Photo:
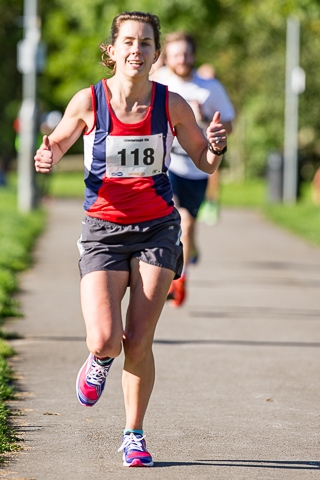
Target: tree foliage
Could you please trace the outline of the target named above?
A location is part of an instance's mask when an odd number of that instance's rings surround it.
[[[218,77],[226,87],[235,106],[237,114],[234,133],[230,140],[230,162],[238,157],[245,166],[246,175],[253,176],[261,174],[264,170],[268,153],[273,149],[282,150],[284,131],[284,104],[286,33],[286,24],[288,16],[295,15],[301,22],[301,65],[306,71],[307,83],[305,92],[300,95],[299,142],[301,156],[315,163],[320,159],[320,140],[318,136],[320,121],[317,107],[320,81],[318,56],[320,39],[320,5],[318,0],[258,0],[254,2],[246,0],[137,0],[134,5],[135,10],[150,11],[160,16],[163,34],[178,29],[188,30],[195,36],[198,46],[198,65],[205,62],[214,65]],[[46,71],[39,78],[39,97],[43,110],[58,109],[62,111],[73,94],[80,89],[94,83],[109,73],[100,63],[99,43],[108,38],[112,19],[119,11],[132,10],[132,3],[127,0],[92,0],[88,2],[80,0],[75,4],[73,0],[54,0],[48,4],[39,0],[42,22],[42,36],[48,51]],[[10,33],[10,44],[11,54],[4,58],[11,66],[6,77],[7,89],[11,93],[3,99],[4,111],[10,110],[19,101],[20,83],[12,65],[14,44],[21,33],[16,25]],[[10,10],[12,26],[21,0],[12,0],[9,5],[0,0],[0,10]],[[8,126],[2,126],[2,131],[9,127],[9,119],[5,117]],[[0,35],[5,34],[1,28]]]
[[[20,21],[22,13],[22,9],[21,0],[11,0],[10,4],[2,0],[0,2],[0,54],[1,64],[0,87],[0,103],[1,107],[0,124],[0,159],[4,162],[14,155],[14,137],[13,124],[19,104],[21,96],[21,82],[20,75],[17,71],[16,62],[16,53],[17,43],[22,37],[22,30],[20,26]]]

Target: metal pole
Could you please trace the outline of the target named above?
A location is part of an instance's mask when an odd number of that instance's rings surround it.
[[[284,155],[283,200],[286,202],[295,202],[297,197],[298,173],[298,92],[293,88],[294,80],[294,72],[296,72],[299,64],[300,24],[298,20],[291,17],[287,21],[286,56],[286,77],[285,100],[285,126]]]
[[[35,205],[36,198],[35,191],[35,175],[33,159],[36,144],[37,122],[36,92],[37,88],[37,55],[40,37],[39,19],[37,13],[37,0],[24,0],[24,38],[18,46],[18,68],[23,75],[22,88],[22,94],[23,98],[19,116],[19,142],[18,165],[18,207],[20,211],[29,212]]]

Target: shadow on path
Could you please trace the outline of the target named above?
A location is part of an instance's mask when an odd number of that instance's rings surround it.
[[[320,470],[320,461],[283,461],[261,460],[220,460],[200,459],[190,462],[155,462],[155,467],[162,467],[160,468],[179,466],[199,466],[201,465],[217,467],[234,467],[257,468],[280,469],[303,470]]]

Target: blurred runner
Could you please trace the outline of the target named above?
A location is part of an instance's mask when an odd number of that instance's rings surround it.
[[[183,32],[174,32],[166,36],[163,48],[163,61],[165,65],[156,69],[152,76],[155,80],[168,86],[170,91],[179,93],[189,104],[193,110],[199,126],[205,131],[215,112],[219,110],[221,121],[227,133],[232,133],[232,121],[235,115],[233,106],[222,84],[216,78],[206,79],[201,77],[194,71],[196,48],[195,41],[190,34]],[[177,307],[183,304],[186,297],[186,287],[188,264],[198,262],[199,252],[196,243],[196,224],[200,207],[204,202],[208,185],[208,175],[197,168],[192,161],[187,153],[175,138],[173,145],[172,160],[169,169],[169,174],[172,185],[175,201],[181,216],[182,234],[181,238],[184,250],[184,269],[180,279],[173,281],[168,295],[171,305]],[[215,189],[211,187],[208,191],[208,204],[211,211],[206,213],[213,218],[218,212],[212,210],[216,205],[213,198]],[[217,181],[212,174],[213,187]]]

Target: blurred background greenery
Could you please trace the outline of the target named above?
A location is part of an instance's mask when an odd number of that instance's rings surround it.
[[[306,91],[299,96],[299,148],[300,172],[304,180],[310,181],[320,162],[320,140],[319,135],[320,119],[317,100],[320,88],[320,64],[317,59],[320,48],[320,4],[318,0],[162,0],[136,0],[133,5],[136,10],[150,11],[160,16],[163,34],[176,29],[184,29],[195,35],[198,45],[197,64],[210,63],[215,67],[216,75],[226,87],[235,106],[237,115],[234,132],[230,139],[230,147],[223,166],[228,178],[239,181],[244,179],[262,177],[265,173],[268,154],[274,150],[282,152],[283,147],[284,125],[286,24],[288,17],[294,15],[301,21],[301,65],[306,73]],[[112,18],[121,11],[133,9],[132,2],[125,0],[92,0],[88,2],[84,0],[53,0],[49,3],[39,0],[39,11],[42,22],[42,39],[47,49],[46,69],[39,76],[39,102],[41,111],[64,110],[67,103],[76,91],[96,82],[109,72],[100,65],[99,43],[108,37]],[[2,164],[8,165],[9,161],[15,158],[13,122],[17,116],[21,102],[21,76],[16,67],[16,47],[23,34],[22,28],[23,0],[0,1],[0,53],[2,74],[0,78],[0,98],[2,114],[0,118],[0,157]],[[79,141],[73,148],[72,152],[77,153],[82,149]]]

